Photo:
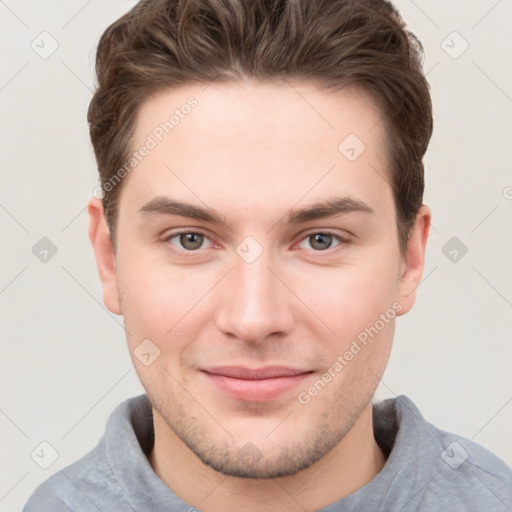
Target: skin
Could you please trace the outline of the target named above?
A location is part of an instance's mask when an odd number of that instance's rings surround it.
[[[175,493],[192,506],[205,511],[315,510],[350,495],[373,479],[386,462],[373,436],[371,400],[390,356],[395,320],[390,320],[307,405],[299,402],[297,394],[310,388],[346,352],[358,335],[398,303],[397,317],[411,310],[422,275],[431,215],[428,207],[423,205],[412,228],[405,256],[399,252],[398,237],[382,117],[371,98],[355,90],[328,93],[308,84],[268,84],[246,81],[239,83],[192,85],[162,92],[146,101],[139,111],[132,147],[140,147],[155,127],[192,95],[199,103],[137,166],[122,183],[115,253],[100,200],[94,198],[89,202],[90,232],[108,310],[124,317],[128,344],[135,369],[153,405],[155,445],[148,459],[157,474]],[[236,399],[214,387],[201,369],[222,365],[261,366],[284,365],[311,371],[298,386],[274,399],[261,402]],[[289,211],[325,201],[335,195],[363,201],[374,213],[353,212],[290,225],[284,222]],[[141,207],[159,195],[217,211],[226,223],[216,223],[167,214],[143,215]],[[353,132],[367,147],[353,163],[337,150],[340,142]],[[143,339],[149,339],[160,349],[160,356],[147,367],[133,354]],[[249,264],[235,250],[247,236],[253,237],[264,252]],[[178,230],[207,235],[194,251],[175,234]],[[328,230],[346,239],[345,243],[327,237],[327,249],[320,250],[313,235]],[[249,450],[252,458],[240,457]]]

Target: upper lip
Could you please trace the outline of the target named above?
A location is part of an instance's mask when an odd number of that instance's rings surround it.
[[[239,366],[221,366],[204,369],[206,373],[240,379],[251,380],[260,380],[281,377],[293,376],[311,372],[306,370],[283,366],[270,366],[258,368],[250,368]]]

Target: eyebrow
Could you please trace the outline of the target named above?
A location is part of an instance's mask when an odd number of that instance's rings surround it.
[[[193,219],[227,225],[227,223],[223,217],[214,210],[207,208],[203,208],[187,203],[171,199],[164,196],[157,196],[139,209],[139,212],[145,216],[162,215],[176,215]]]
[[[297,224],[332,216],[357,212],[370,214],[374,213],[373,209],[363,202],[359,200],[348,197],[333,197],[323,201],[295,210],[290,210],[283,220],[287,224]]]
[[[369,214],[373,214],[374,210],[362,201],[349,197],[333,197],[299,209],[292,209],[281,219],[280,223],[291,224],[298,224],[327,217],[357,212]],[[207,222],[229,225],[223,217],[213,209],[200,207],[163,196],[157,196],[139,209],[139,212],[145,216],[162,215],[175,215]]]

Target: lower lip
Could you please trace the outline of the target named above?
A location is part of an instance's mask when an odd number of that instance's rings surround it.
[[[239,400],[255,402],[261,402],[273,400],[290,391],[299,385],[305,379],[311,375],[311,372],[291,376],[287,376],[256,380],[252,380],[235,378],[204,372],[208,379],[219,389],[228,395]]]

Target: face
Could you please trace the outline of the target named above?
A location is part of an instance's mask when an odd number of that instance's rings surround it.
[[[278,85],[248,82],[195,86],[159,93],[141,106],[132,147],[153,146],[127,177],[120,197],[115,260],[98,218],[94,240],[106,303],[111,311],[123,315],[132,362],[153,405],[155,418],[209,466],[228,475],[261,478],[291,475],[323,457],[346,435],[369,404],[388,360],[396,317],[410,309],[422,270],[425,235],[417,236],[406,263],[400,253],[383,123],[379,112],[369,97],[351,89],[331,94],[306,84]],[[179,112],[167,134],[163,124],[177,108]],[[190,96],[196,98],[193,108],[183,108]]]

